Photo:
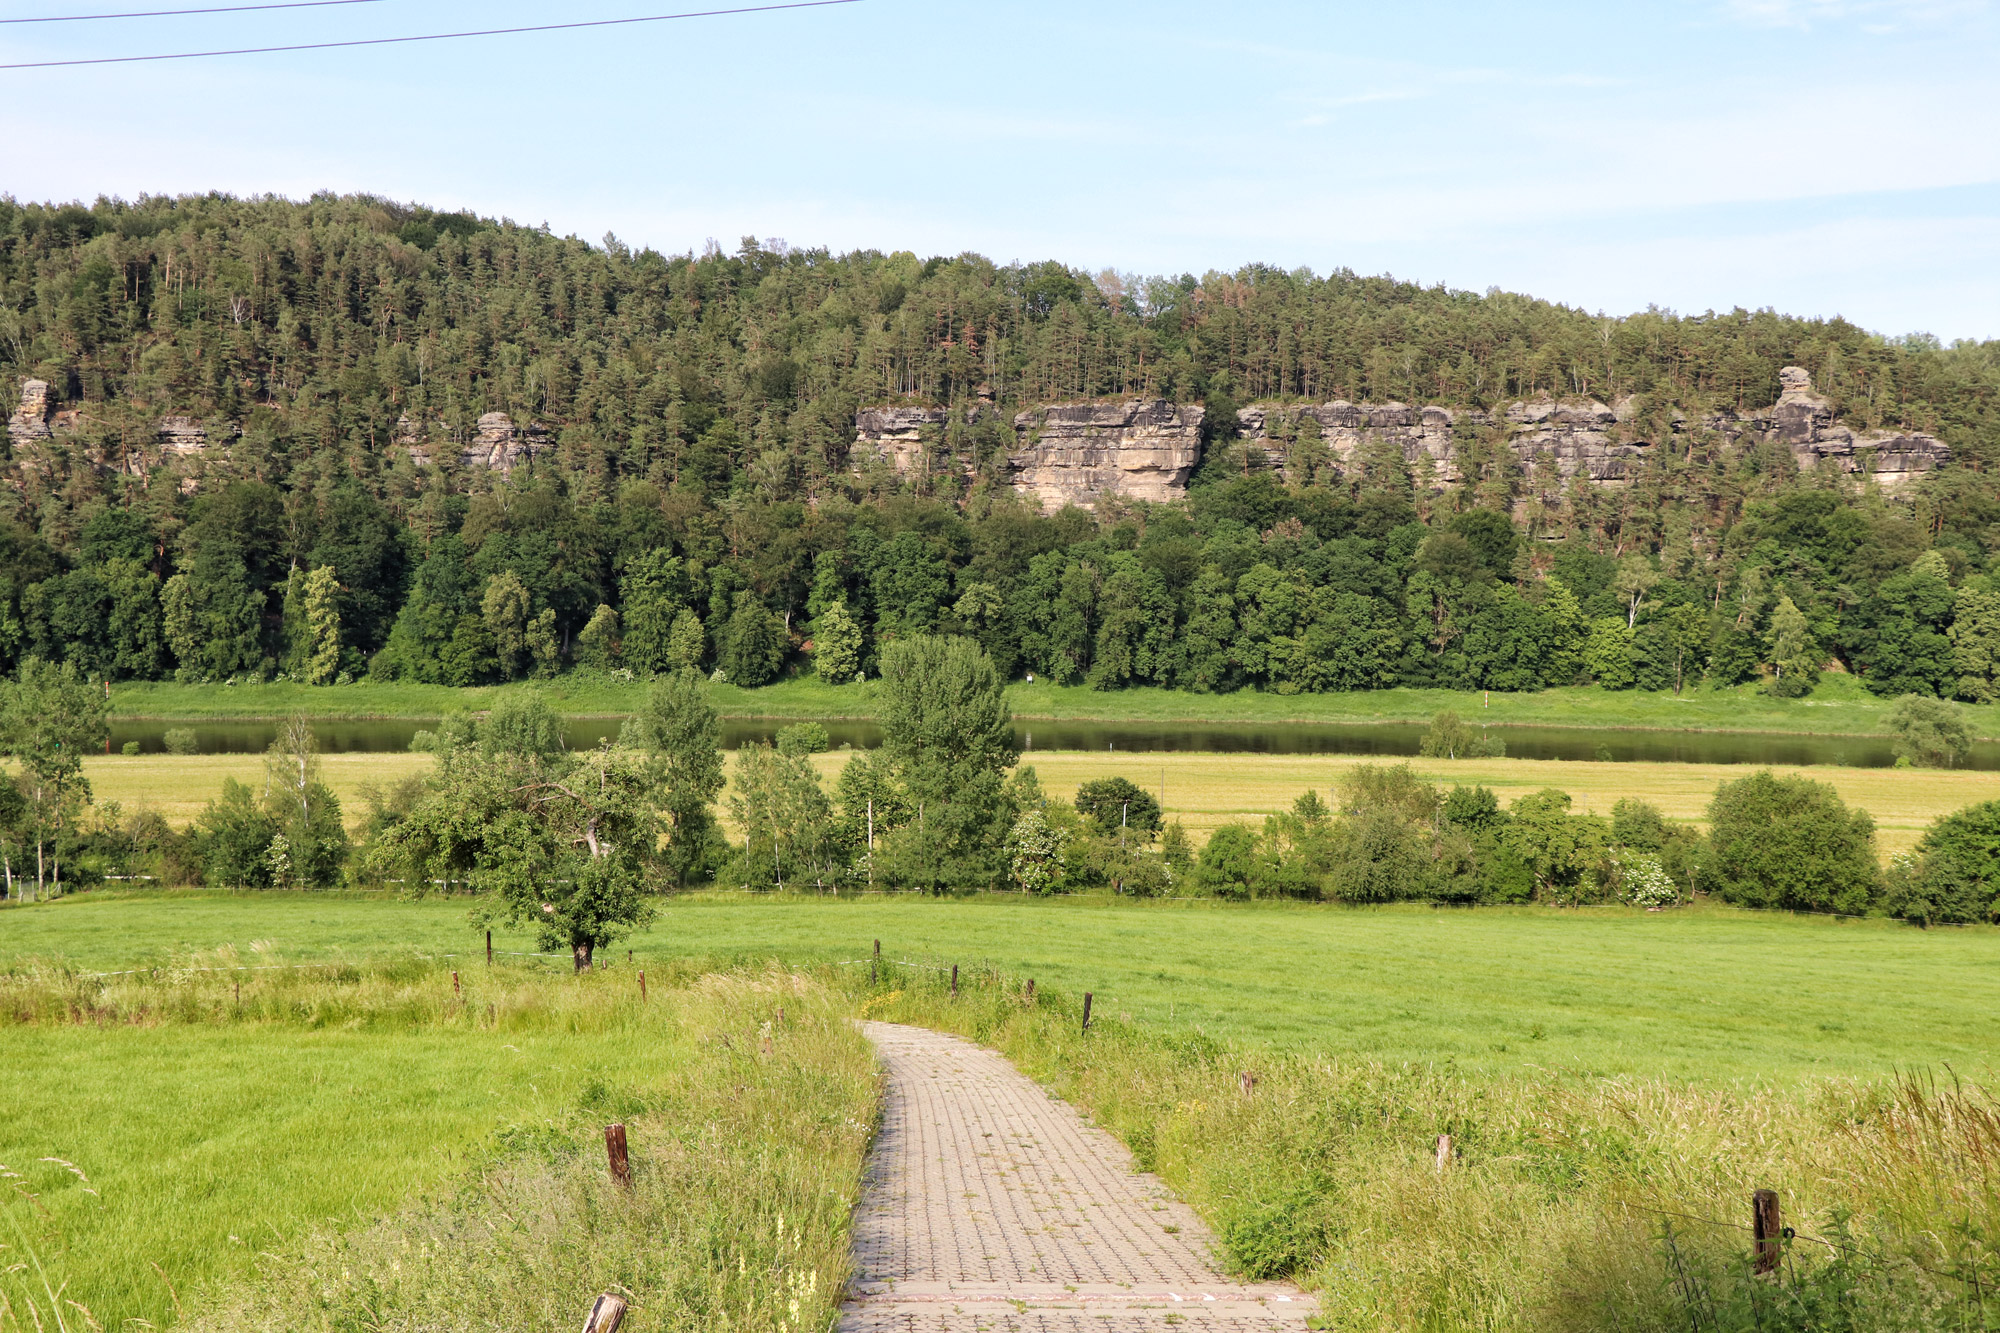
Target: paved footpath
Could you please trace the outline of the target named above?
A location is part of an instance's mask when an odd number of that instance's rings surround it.
[[[1293,1286],[1237,1284],[1220,1273],[1211,1257],[1212,1238],[1199,1219],[1152,1175],[1138,1172],[1127,1149],[995,1055],[961,1039],[914,1027],[869,1022],[863,1028],[882,1056],[887,1075],[886,1104],[855,1224],[856,1281],[839,1319],[839,1333],[1167,1333],[1285,1333],[1302,1328],[1314,1305]]]

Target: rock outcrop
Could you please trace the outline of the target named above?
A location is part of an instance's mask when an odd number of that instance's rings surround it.
[[[1925,433],[1881,431],[1860,434],[1834,421],[1829,400],[1813,392],[1810,374],[1800,367],[1787,367],[1780,372],[1781,396],[1771,408],[1741,420],[1748,430],[1788,446],[1803,469],[1829,466],[1848,474],[1865,473],[1890,490],[1951,460],[1951,449],[1941,441]],[[1728,433],[1729,425],[1718,427]]]
[[[1204,407],[1156,400],[1136,400],[1117,404],[1061,404],[1024,411],[1015,417],[1016,448],[1008,456],[1016,491],[1036,496],[1045,509],[1075,504],[1088,509],[1106,494],[1153,502],[1180,498],[1200,457]]]
[[[7,433],[11,442],[17,446],[33,441],[51,438],[50,419],[49,386],[45,381],[30,379],[22,382],[19,405],[8,420]]]
[[[1652,450],[1705,430],[1729,444],[1771,442],[1786,445],[1802,469],[1833,468],[1892,489],[1951,460],[1951,449],[1934,436],[1913,432],[1858,433],[1834,420],[1829,401],[1813,392],[1808,372],[1790,366],[1781,373],[1782,397],[1763,411],[1710,413],[1695,421],[1676,414],[1662,439],[1646,439],[1637,426],[1635,400],[1539,399],[1515,402],[1499,413],[1432,405],[1331,403],[1296,405],[1254,405],[1238,410],[1236,446],[1244,450],[1243,467],[1268,466],[1287,474],[1314,456],[1336,476],[1345,476],[1368,448],[1391,447],[1410,466],[1420,485],[1439,487],[1462,483],[1461,456],[1473,441],[1506,449],[1522,478],[1578,479],[1610,488],[1635,480]],[[1033,408],[1015,417],[1016,447],[1009,458],[1016,490],[1036,496],[1045,507],[1092,506],[1106,494],[1155,501],[1179,499],[1200,457],[1203,409],[1200,405],[1138,400],[1110,404],[1072,403]],[[944,409],[893,406],[858,413],[856,448],[892,461],[903,471],[922,450],[922,431],[946,423]]]
[[[861,410],[856,417],[857,436],[852,455],[858,462],[873,459],[890,463],[899,473],[907,473],[915,466],[924,449],[923,432],[928,428],[935,433],[947,423],[947,409],[909,406],[889,406]]]
[[[549,431],[537,422],[517,427],[505,412],[484,413],[478,420],[477,434],[459,453],[461,465],[469,467],[480,466],[507,474],[522,463],[528,463],[549,444]]]
[[[440,457],[455,457],[461,466],[487,468],[504,473],[532,460],[552,444],[550,430],[537,422],[517,426],[507,413],[495,411],[479,416],[473,438],[461,446],[453,443],[441,423],[415,420],[406,414],[398,417],[391,436],[391,447],[405,452],[418,467],[432,466]]]
[[[187,416],[175,415],[163,418],[155,431],[163,460],[169,455],[184,458],[198,456],[206,450],[208,442],[208,431],[200,423]]]

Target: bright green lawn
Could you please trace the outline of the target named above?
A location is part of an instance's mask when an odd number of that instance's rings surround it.
[[[1202,695],[1155,689],[1107,691],[1016,683],[1008,692],[1017,717],[1099,721],[1167,721],[1243,723],[1420,721],[1446,707],[1495,725],[1721,730],[1827,734],[1880,734],[1891,702],[1871,695],[1851,677],[1829,673],[1810,699],[1778,700],[1746,686],[1714,691],[1691,689],[1683,695],[1578,687],[1523,694],[1401,689],[1353,693],[1286,696],[1245,691],[1227,695]],[[280,716],[301,710],[322,717],[435,717],[459,707],[485,708],[504,687],[460,689],[403,683],[364,683],[318,688],[295,684],[207,685],[131,683],[113,689],[112,710],[120,717],[181,720]],[[711,689],[719,710],[731,717],[868,718],[877,714],[876,684],[829,687],[811,677],[751,690],[718,684]],[[582,673],[542,685],[560,711],[577,716],[629,714],[642,705],[648,686]],[[1967,708],[1970,723],[1980,736],[2000,736],[2000,705]]]
[[[1093,990],[1101,1010],[1172,1028],[1199,1025],[1214,1035],[1499,1071],[1533,1065],[1694,1078],[1788,1078],[1817,1073],[1871,1073],[1948,1061],[1962,1072],[1987,1069],[2000,1045],[2000,931],[1984,928],[1923,931],[1880,921],[1840,921],[1707,908],[1652,914],[1628,910],[1353,908],[1256,904],[1122,904],[1107,900],[747,899],[716,895],[675,900],[633,945],[640,961],[670,957],[773,957],[800,962],[860,959],[878,937],[887,957],[998,968],[1070,991]],[[268,941],[283,959],[424,950],[474,953],[482,946],[460,902],[275,895],[162,894],[117,899],[89,896],[0,913],[0,958],[59,953],[95,968],[130,966],[174,950]]]
[[[614,1087],[651,1083],[660,1073],[660,1045],[632,1033],[315,1031],[273,1026],[0,1027],[0,1068],[6,1071],[5,1115],[0,1115],[0,1162],[24,1174],[47,1215],[8,1208],[3,1215],[35,1225],[31,1239],[42,1262],[110,1329],[133,1317],[168,1323],[177,1299],[153,1264],[173,1279],[183,1306],[196,1303],[189,1285],[247,1275],[257,1251],[284,1249],[308,1223],[369,1220],[414,1194],[456,1176],[509,1125],[539,1126],[573,1103],[592,1078]],[[99,1197],[59,1166],[40,1161],[53,1156],[78,1165]],[[20,1235],[0,1235],[19,1254]]]

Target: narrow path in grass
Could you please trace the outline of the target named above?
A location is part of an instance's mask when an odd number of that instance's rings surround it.
[[[994,1054],[958,1038],[919,1028],[871,1021],[863,1029],[881,1054],[888,1080],[883,1122],[870,1162],[855,1229],[856,1280],[838,1326],[841,1333],[954,1333],[965,1329],[1044,1332],[1302,1328],[1314,1305],[1294,1287],[1278,1284],[1242,1285],[1222,1275],[1212,1257],[1213,1239],[1195,1215],[1154,1176],[1139,1172],[1127,1150]]]

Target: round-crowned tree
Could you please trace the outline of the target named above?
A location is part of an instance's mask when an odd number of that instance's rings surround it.
[[[1969,806],[1939,819],[1927,830],[1907,864],[1900,865],[1892,873],[1887,905],[1894,914],[1919,923],[1964,923],[2000,920],[2000,799]]]
[[[1966,758],[1971,751],[1972,737],[1962,710],[1951,702],[1928,696],[1909,694],[1901,697],[1889,714],[1886,724],[1894,738],[1894,749],[1898,759],[1914,767],[1949,768]]]
[[[1078,814],[1092,821],[1106,834],[1116,836],[1122,828],[1128,836],[1147,842],[1163,827],[1158,799],[1124,777],[1109,777],[1084,783],[1078,789],[1074,803]]]
[[[1199,855],[1196,873],[1196,885],[1214,896],[1230,899],[1243,899],[1250,897],[1252,881],[1256,878],[1256,835],[1247,825],[1229,822],[1216,829]]]
[[[1873,844],[1873,821],[1866,811],[1848,809],[1832,786],[1800,777],[1783,777],[1764,771],[1719,786],[1709,806],[1712,875],[1723,899],[1746,906],[1852,914],[1864,913],[1875,901],[1882,885]]]

